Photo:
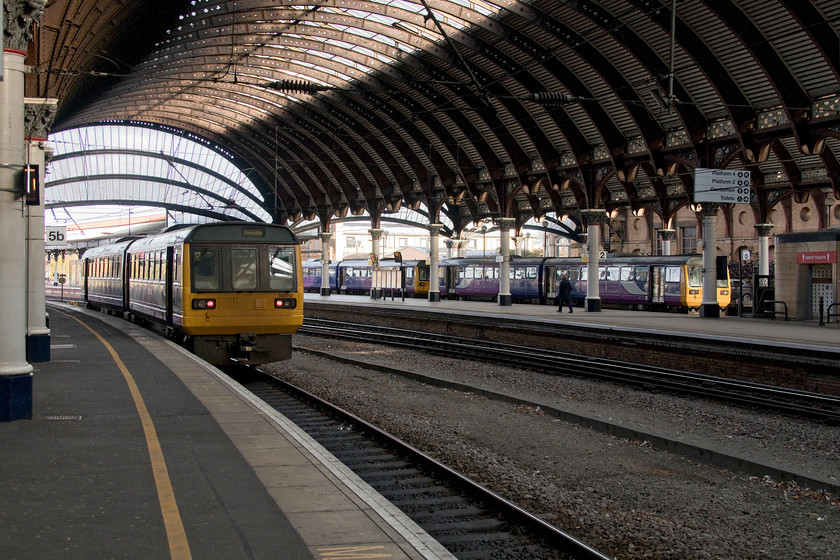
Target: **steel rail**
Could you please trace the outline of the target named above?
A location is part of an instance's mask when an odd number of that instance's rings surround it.
[[[774,411],[784,414],[823,421],[830,424],[840,424],[840,397],[775,386],[632,363],[528,347],[410,330],[307,318],[298,333],[336,337],[357,341],[448,353],[465,358],[499,363],[556,375],[569,375],[626,384],[637,387],[664,390],[674,393]]]
[[[609,560],[611,559],[586,544],[443,464],[409,444],[352,413],[292,384],[258,368],[250,370],[266,377],[276,388],[336,419],[341,423],[353,426],[355,430],[342,430],[349,434],[362,432],[396,455],[407,458],[410,463],[418,465],[424,473],[433,473],[434,478],[445,482],[444,486],[454,487],[472,502],[479,503],[499,517],[538,537],[543,545],[561,552],[576,560]],[[239,377],[235,371],[231,371],[233,378]],[[246,382],[242,384],[253,390]],[[407,473],[404,466],[400,472]],[[401,474],[402,479],[409,475]],[[257,391],[258,396],[266,398]],[[453,522],[452,529],[457,530]]]

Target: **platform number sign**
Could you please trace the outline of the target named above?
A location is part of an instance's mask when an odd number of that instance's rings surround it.
[[[750,203],[751,193],[751,174],[749,170],[729,170],[696,168],[694,179],[694,201],[698,203],[703,202],[745,204]]]
[[[48,247],[65,247],[67,244],[66,227],[64,226],[45,227],[45,245]]]

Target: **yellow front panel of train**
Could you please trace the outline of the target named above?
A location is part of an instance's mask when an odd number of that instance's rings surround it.
[[[240,245],[202,247],[198,244],[185,246],[182,264],[181,296],[176,306],[180,312],[180,323],[184,331],[193,336],[233,334],[248,332],[259,334],[290,334],[296,332],[303,321],[303,304],[302,271],[298,245],[272,245],[252,247]],[[254,270],[250,270],[250,264],[258,263]]]
[[[303,320],[303,298],[301,293],[284,294],[276,293],[203,293],[197,294],[186,293],[183,318],[183,329],[191,335],[229,334],[243,332],[253,332],[257,334],[272,334],[277,333],[290,334],[296,332]],[[213,301],[213,307],[193,309],[193,301]],[[296,301],[293,309],[275,307],[275,300],[283,302]]]

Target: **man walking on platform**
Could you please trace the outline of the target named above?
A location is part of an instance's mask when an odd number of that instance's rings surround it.
[[[568,305],[569,311],[571,314],[573,311],[571,293],[571,284],[566,275],[562,273],[558,288],[558,295],[557,299],[558,307],[558,312],[562,312],[564,303]]]

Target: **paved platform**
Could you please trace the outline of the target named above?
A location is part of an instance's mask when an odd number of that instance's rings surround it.
[[[423,298],[385,298],[375,299],[365,296],[332,294],[328,296],[306,293],[305,303],[376,307],[402,307],[452,314],[494,317],[510,320],[518,319],[621,330],[631,329],[637,332],[660,333],[665,336],[674,333],[718,340],[730,339],[743,344],[772,342],[773,344],[795,348],[816,348],[840,351],[840,324],[835,322],[821,326],[817,320],[800,321],[792,320],[728,316],[714,318],[700,317],[698,313],[675,313],[604,309],[599,312],[588,312],[577,306],[572,314],[565,311],[559,314],[555,305],[515,304],[503,307],[491,301],[470,301],[444,300],[432,303]]]
[[[123,320],[64,304],[50,304],[51,362],[34,364],[33,419],[0,423],[0,558],[21,560],[51,558],[167,558],[281,559],[354,558],[432,559],[452,557],[421,530],[286,419],[231,382],[225,375],[164,339]]]

